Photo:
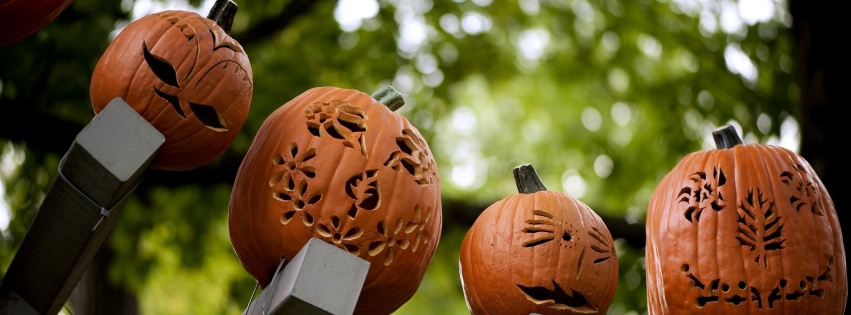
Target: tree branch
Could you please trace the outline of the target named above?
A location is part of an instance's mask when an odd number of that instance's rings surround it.
[[[276,15],[260,21],[247,29],[246,31],[238,34],[234,34],[234,38],[243,46],[248,46],[257,42],[261,42],[286,28],[289,24],[293,22],[295,18],[310,10],[316,3],[321,1],[315,0],[293,0],[288,3],[281,12]]]

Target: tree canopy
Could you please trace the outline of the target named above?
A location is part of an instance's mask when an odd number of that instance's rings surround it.
[[[177,172],[151,170],[131,198],[118,223],[104,245],[104,277],[93,281],[122,292],[136,302],[123,305],[144,314],[235,314],[245,309],[256,283],[234,256],[227,230],[228,200],[237,168],[265,118],[284,103],[312,87],[331,85],[371,93],[389,84],[401,91],[407,103],[398,111],[420,130],[435,155],[440,174],[444,221],[440,244],[420,290],[396,314],[468,314],[458,275],[458,251],[466,230],[486,206],[516,192],[511,168],[531,162],[549,189],[565,192],[587,204],[604,218],[616,240],[621,276],[610,314],[640,314],[646,311],[643,256],[645,214],[649,198],[660,179],[687,153],[712,147],[711,130],[730,123],[737,127],[746,143],[777,144],[798,151],[800,88],[795,81],[791,14],[783,1],[575,0],[523,0],[504,2],[485,0],[381,0],[375,1],[241,0],[231,33],[249,55],[253,71],[254,89],[249,116],[239,135],[224,154],[199,169]],[[129,23],[158,10],[179,9],[206,15],[213,1],[113,1],[75,0],[53,23],[21,42],[0,48],[0,174],[8,207],[8,227],[0,226],[0,267],[7,268],[45,193],[56,176],[57,164],[74,137],[94,116],[89,98],[90,78],[96,62],[117,33]],[[72,298],[69,308],[72,312],[86,304]]]

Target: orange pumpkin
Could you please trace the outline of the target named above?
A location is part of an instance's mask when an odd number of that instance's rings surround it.
[[[585,204],[563,193],[546,190],[531,165],[527,164],[513,169],[519,193],[511,195],[491,205],[482,212],[468,231],[462,243],[459,261],[463,292],[470,312],[476,314],[605,314],[613,298],[618,283],[618,263],[612,236],[601,218]]]
[[[356,314],[390,314],[409,300],[417,289],[434,254],[441,233],[442,215],[438,170],[429,147],[418,130],[403,117],[393,112],[405,102],[393,88],[384,89],[373,95],[382,102],[362,92],[334,87],[317,87],[308,90],[277,109],[262,124],[238,171],[230,200],[228,220],[232,245],[243,267],[265,288],[270,282],[281,258],[290,259],[314,236],[370,262],[370,267],[355,310]]]
[[[232,38],[214,21],[189,11],[171,10],[149,15],[129,24],[110,44],[98,62],[92,75],[90,94],[93,108],[97,114],[115,97],[121,97],[165,136],[166,140],[152,164],[151,168],[166,170],[188,170],[204,165],[219,156],[228,147],[239,132],[248,114],[253,91],[252,72],[248,57],[240,44]]]
[[[807,161],[790,150],[773,145],[743,144],[732,125],[714,131],[718,149],[689,153],[663,178],[653,193],[648,207],[646,260],[648,305],[651,314],[843,314],[847,300],[846,263],[840,226],[833,203],[826,189]]]
[[[0,47],[14,44],[23,40],[31,36],[35,33],[49,24],[73,2],[73,0],[5,0],[0,2],[0,36]]]

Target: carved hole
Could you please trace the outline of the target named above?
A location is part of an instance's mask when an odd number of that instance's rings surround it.
[[[332,233],[330,229],[328,229],[328,227],[323,224],[319,224],[318,226],[317,224],[317,233],[324,237],[331,237],[332,235]]]
[[[360,254],[360,247],[356,245],[352,244],[343,244],[344,247],[348,252],[353,254],[357,256],[358,255]]]
[[[358,210],[356,205],[354,204],[352,204],[347,214],[348,217],[352,219],[354,219],[356,216]]]
[[[405,230],[405,234],[413,232],[419,225],[419,223],[411,222],[410,222],[406,225]]]
[[[747,285],[744,281],[740,281],[738,284],[738,288],[742,290],[744,290],[747,286]]]
[[[369,244],[368,249],[368,254],[371,256],[375,256],[379,254],[385,247],[385,242],[381,241],[377,241]]]
[[[362,132],[366,131],[366,127],[365,124],[362,128],[358,122],[354,122],[348,121],[344,117],[346,116],[342,114],[341,114],[338,120],[340,124],[341,125],[349,130],[353,132]]]
[[[385,222],[383,221],[379,221],[377,225],[377,232],[382,235],[386,234],[385,227]]]
[[[173,109],[183,118],[187,118],[185,113],[182,109],[179,102],[179,99],[175,96],[170,95],[163,92],[156,88],[154,88],[154,90],[157,95],[165,100],[172,105]]]
[[[341,224],[341,220],[336,216],[331,216],[331,223],[333,228],[335,229],[339,229]]]
[[[385,257],[384,265],[387,266],[389,266],[392,262],[395,255],[395,251],[391,248],[392,249],[389,249]]]
[[[362,229],[358,227],[355,227],[346,232],[346,233],[343,237],[344,240],[351,240],[359,238],[363,233],[364,233]]]
[[[296,211],[288,211],[281,215],[280,222],[283,224],[287,224],[293,218],[296,213]]]
[[[410,139],[402,138],[397,138],[396,142],[401,151],[409,155],[412,154],[413,150],[412,147],[414,146]]]
[[[276,199],[283,201],[290,201],[291,199],[291,197],[286,193],[282,191],[276,191],[273,193],[273,197]]]
[[[318,124],[310,122],[308,122],[307,125],[308,131],[312,134],[317,137],[320,137],[319,126]]]
[[[272,159],[273,166],[274,165],[282,165],[286,162],[285,161],[284,157],[280,154],[276,154]]]
[[[345,139],[345,137],[338,131],[336,126],[334,124],[330,124],[330,126],[326,127],[326,130],[329,135],[330,136],[336,139]]]
[[[405,168],[408,173],[414,176],[419,175],[417,172],[416,168],[417,164],[408,159],[402,159],[401,162],[402,166]]]
[[[314,220],[313,216],[309,213],[305,211],[302,211],[303,217],[303,223],[307,226],[312,226],[314,222]]]
[[[374,210],[378,208],[380,203],[380,195],[378,190],[376,187],[370,186],[364,193],[370,195],[362,201],[359,205],[362,208],[366,210]]]
[[[216,108],[210,105],[200,104],[189,102],[189,105],[192,111],[198,119],[200,121],[206,126],[214,130],[219,131],[227,131],[227,125],[224,119],[221,115]]]
[[[404,222],[402,218],[401,217],[397,219],[395,227],[393,233],[395,235],[399,233],[404,226]]]
[[[525,242],[521,245],[524,247],[531,247],[539,245],[545,243],[554,239],[556,237],[552,236],[547,236]]]
[[[688,272],[690,268],[691,267],[687,264],[683,264],[681,267],[681,271],[684,272]]]
[[[179,87],[177,80],[177,76],[176,72],[172,66],[164,59],[156,56],[150,53],[145,42],[143,42],[143,55],[146,61],[151,69],[158,78],[165,83],[170,85],[174,87]]]
[[[321,193],[317,193],[310,197],[307,203],[307,204],[312,205],[317,203],[321,200],[322,196],[322,194]]]
[[[294,142],[293,142],[289,144],[288,148],[290,155],[294,160],[297,156],[298,152],[298,144]]]
[[[420,233],[419,232],[416,236],[414,243],[414,245],[412,249],[412,252],[416,252],[416,251],[418,248],[418,246],[422,238],[422,234]]]
[[[598,311],[597,307],[589,303],[589,300],[580,292],[573,290],[564,290],[552,279],[554,289],[549,289],[542,286],[532,287],[528,287],[521,285],[516,285],[528,300],[536,304],[553,303],[552,307],[558,309],[569,309],[579,313],[592,313]]]
[[[562,239],[565,241],[569,241],[568,242],[572,240],[572,234],[571,236],[572,231],[568,230],[564,230],[562,235]]]
[[[304,168],[303,166],[300,170],[303,174],[309,178],[314,178],[316,175],[316,171],[314,167],[306,166]]]
[[[286,188],[291,191],[295,189],[295,183],[293,178],[291,177],[293,176],[286,176],[287,180],[286,181]]]

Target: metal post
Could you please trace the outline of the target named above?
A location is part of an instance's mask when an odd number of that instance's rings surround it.
[[[0,285],[0,314],[32,313],[37,314],[55,314],[60,311],[80,279],[83,272],[113,227],[129,195],[140,181],[166,138],[120,98],[115,98],[79,133],[60,163],[58,174],[46,195],[33,222],[27,232]]]
[[[275,274],[272,281],[255,301],[251,302],[243,315],[272,315],[297,314],[301,315],[352,314],[364,283],[370,264],[369,262],[317,238],[312,238],[291,260],[286,262],[286,266]]]

